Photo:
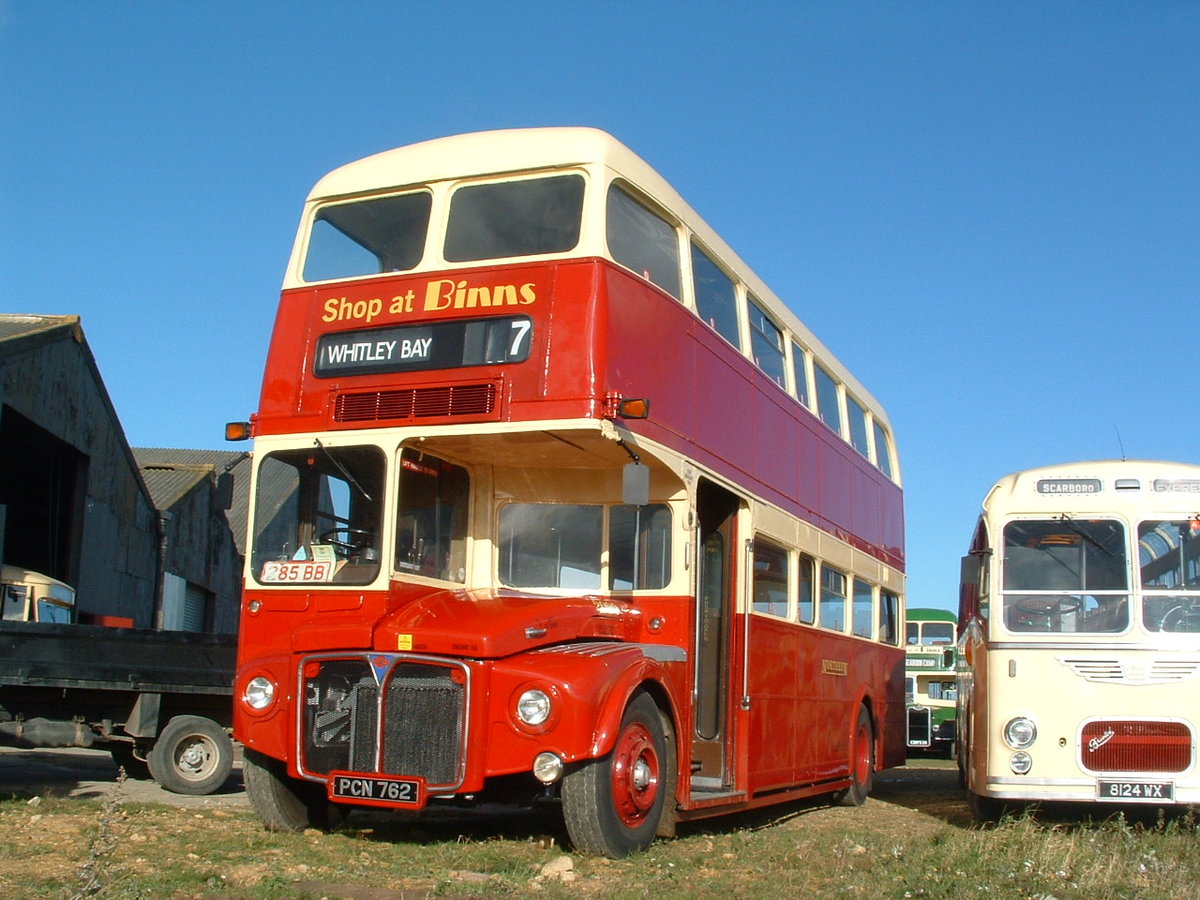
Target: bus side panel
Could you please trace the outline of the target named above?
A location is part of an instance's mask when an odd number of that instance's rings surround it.
[[[809,724],[800,725],[818,720],[811,702],[806,704],[803,698],[811,695],[801,641],[802,635],[797,626],[755,615],[751,621],[750,658],[754,661],[749,670],[751,703],[747,732],[748,754],[748,789],[754,792],[790,785],[796,781],[798,769],[815,756],[821,739],[820,729]]]
[[[767,404],[761,394],[777,390],[770,384],[754,387],[760,373],[753,364],[684,307],[624,271],[607,266],[606,286],[609,321],[609,355],[602,381],[623,396],[651,399],[650,419],[625,423],[634,430],[694,457],[698,463],[750,488],[769,502],[841,536],[893,566],[904,568],[901,489],[803,406],[781,391]],[[790,444],[771,439],[776,434],[800,435]],[[684,335],[687,339],[668,343],[664,335]]]
[[[846,775],[852,754],[847,738],[857,717],[858,701],[865,691],[874,715],[877,740],[877,769],[903,764],[905,753],[902,653],[845,636],[756,615],[751,623],[750,711],[748,717],[748,788],[754,792]],[[872,692],[869,686],[886,686],[884,694]]]

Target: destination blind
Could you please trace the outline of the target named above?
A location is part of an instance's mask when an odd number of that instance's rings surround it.
[[[351,375],[455,368],[482,365],[518,363],[528,358],[532,336],[532,321],[526,315],[470,320],[456,320],[436,323],[326,334],[318,340],[314,362],[314,375],[323,378]]]

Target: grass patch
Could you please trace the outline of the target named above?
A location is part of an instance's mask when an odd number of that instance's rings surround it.
[[[1200,879],[1200,841],[1192,818],[1134,823],[1118,816],[1105,822],[1055,820],[1024,815],[987,829],[959,826],[892,803],[870,801],[862,810],[805,805],[688,825],[678,840],[658,842],[646,852],[618,862],[569,854],[553,820],[507,816],[434,823],[360,824],[335,833],[276,834],[265,831],[251,813],[238,809],[179,808],[46,798],[0,800],[0,896],[84,900],[88,898],[336,898],[408,900],[443,897],[652,898],[770,898],[784,896],[890,898],[1085,898],[1095,900],[1197,896]]]

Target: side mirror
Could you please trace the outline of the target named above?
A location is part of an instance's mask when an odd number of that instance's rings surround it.
[[[649,467],[638,463],[632,462],[624,465],[622,476],[622,502],[627,505],[644,506],[649,503],[649,491],[650,471]]]
[[[981,573],[981,558],[977,555],[968,555],[961,558],[960,573],[960,583],[965,584],[978,584]]]

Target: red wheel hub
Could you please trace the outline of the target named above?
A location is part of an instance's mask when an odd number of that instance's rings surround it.
[[[660,762],[652,737],[647,729],[639,723],[632,723],[621,732],[614,749],[611,777],[612,794],[615,810],[622,823],[628,827],[636,827],[645,819],[654,804],[659,792]]]

